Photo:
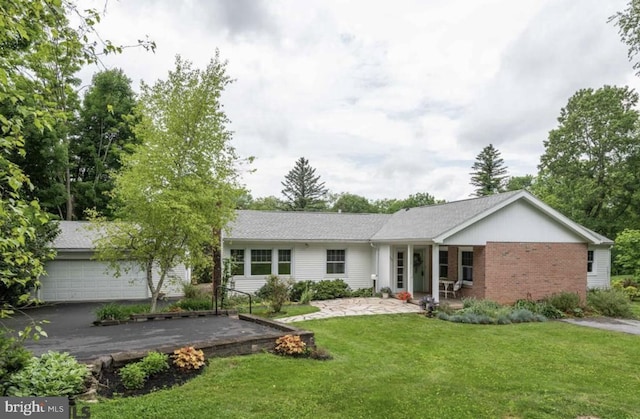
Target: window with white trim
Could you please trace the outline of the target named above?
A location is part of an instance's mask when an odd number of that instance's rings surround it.
[[[291,275],[291,249],[278,249],[278,258],[277,275]]]
[[[461,250],[460,255],[460,274],[463,281],[469,282],[473,282],[473,250]]]
[[[587,255],[587,271],[588,273],[592,273],[595,271],[594,268],[595,261],[594,260],[594,251],[592,250],[588,250]]]
[[[272,249],[251,249],[251,275],[270,275],[272,272],[271,266],[272,264]]]
[[[244,263],[245,249],[231,249],[230,252],[231,261],[232,263],[231,274],[235,276],[244,276],[245,270]]]
[[[326,254],[326,274],[345,274],[346,251],[343,249],[327,249]]]

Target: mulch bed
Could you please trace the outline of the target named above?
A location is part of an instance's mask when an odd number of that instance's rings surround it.
[[[144,387],[140,389],[130,390],[126,389],[122,384],[118,370],[111,368],[102,370],[100,375],[99,382],[98,395],[107,398],[136,396],[146,394],[161,389],[183,384],[202,373],[205,367],[195,370],[183,370],[170,363],[170,367],[167,371],[159,373],[147,378]]]

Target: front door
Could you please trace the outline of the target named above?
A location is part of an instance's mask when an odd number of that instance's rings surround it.
[[[427,290],[425,282],[425,266],[424,249],[419,249],[414,251],[413,256],[413,288],[414,292],[426,292]]]

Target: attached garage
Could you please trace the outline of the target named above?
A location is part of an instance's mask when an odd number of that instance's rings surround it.
[[[116,277],[113,272],[108,269],[107,263],[93,260],[93,236],[94,232],[86,228],[88,224],[83,222],[61,221],[60,226],[61,232],[54,242],[54,246],[58,252],[56,259],[46,264],[45,268],[47,275],[40,278],[41,286],[37,293],[38,298],[47,302],[106,301],[147,299],[151,296],[146,283],[146,274],[134,265],[127,271],[123,268],[120,277]],[[163,291],[167,297],[176,297],[182,295],[182,284],[190,281],[190,270],[180,265],[171,271],[172,278],[164,282]],[[154,279],[157,280],[157,273],[154,271]]]
[[[55,260],[46,265],[47,276],[40,279],[42,284],[40,294],[40,298],[45,301],[78,301],[101,300],[115,300],[138,299],[150,297],[143,273],[137,270],[127,273],[118,278],[114,277],[107,269],[106,263],[89,260]]]

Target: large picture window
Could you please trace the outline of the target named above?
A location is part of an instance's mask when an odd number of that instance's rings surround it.
[[[287,249],[278,249],[278,266],[277,273],[280,275],[291,275],[291,250]]]
[[[251,251],[251,275],[270,275],[272,272],[271,266],[272,264],[272,249],[255,249]]]
[[[461,273],[463,281],[472,282],[473,280],[473,251],[461,251]]]
[[[235,276],[235,275],[240,276],[244,276],[245,271],[244,264],[245,257],[245,253],[244,249],[231,249],[230,253],[232,265],[231,274]]]
[[[333,250],[335,249],[328,249],[327,251],[326,274],[345,274],[345,266],[346,254],[345,250],[341,249]]]

